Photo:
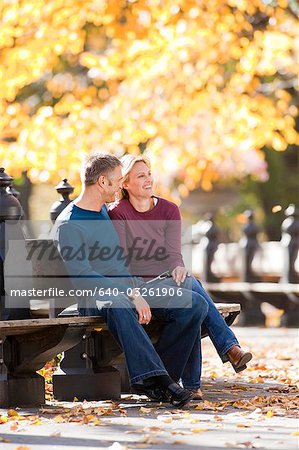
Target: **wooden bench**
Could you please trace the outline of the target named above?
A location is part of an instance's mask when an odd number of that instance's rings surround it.
[[[101,317],[79,317],[75,307],[69,307],[70,302],[74,302],[74,298],[65,298],[63,307],[57,303],[55,298],[44,298],[43,303],[48,302],[50,306],[48,313],[54,317],[37,317],[45,315],[45,308],[35,309],[34,314],[35,318],[15,320],[0,320],[0,407],[37,405],[44,404],[45,398],[44,379],[35,372],[40,369],[50,360],[58,354],[64,352],[64,357],[59,368],[53,378],[53,390],[55,398],[72,401],[75,396],[80,400],[91,400],[113,398],[119,398],[122,391],[129,389],[125,366],[121,350],[103,321]],[[42,288],[50,279],[58,284],[67,277],[61,259],[50,260],[48,257],[53,248],[46,240],[47,250],[42,258],[32,258],[33,276],[32,280],[34,288]],[[224,305],[216,305],[227,322],[230,326],[240,312],[240,306],[236,304]],[[146,329],[150,337],[154,340],[159,336],[163,323],[154,319]],[[37,241],[30,240],[26,243],[29,250]],[[202,329],[202,337],[206,336],[206,331]]]
[[[128,390],[128,382],[124,364],[120,357],[122,352],[100,317],[82,317],[74,316],[74,312],[70,312],[71,316],[48,318],[0,321],[0,407],[27,405],[39,405],[45,403],[45,389],[43,377],[35,373],[60,352],[65,352],[65,356],[57,373],[53,378],[53,386],[54,396],[59,399],[72,401],[75,396],[80,400],[91,400],[113,398],[119,398],[121,391]],[[236,304],[227,305],[218,303],[217,308],[230,326],[240,311],[240,306]],[[154,321],[146,329],[154,341],[161,331],[162,322]],[[207,336],[203,329],[202,337]]]
[[[37,405],[45,403],[45,395],[44,378],[35,372],[42,368],[46,362],[50,360],[60,353],[67,350],[80,342],[88,328],[96,326],[99,321],[97,318],[74,317],[72,318],[67,317],[63,318],[33,319],[0,321],[0,407],[20,405]]]

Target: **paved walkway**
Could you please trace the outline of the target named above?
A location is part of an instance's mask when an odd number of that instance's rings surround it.
[[[189,450],[249,448],[297,450],[299,446],[299,393],[295,386],[299,379],[298,366],[298,344],[299,330],[290,329],[234,328],[242,344],[251,349],[256,356],[249,369],[243,374],[235,375],[229,364],[223,366],[209,340],[203,340],[203,380],[204,402],[194,403],[186,410],[176,410],[152,403],[139,396],[123,396],[121,403],[105,402],[66,403],[50,402],[42,409],[0,410],[0,450],[39,450],[84,450],[102,449],[123,450],[136,448]]]

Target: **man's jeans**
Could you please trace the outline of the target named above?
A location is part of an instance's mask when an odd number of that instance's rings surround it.
[[[79,308],[79,313],[84,316],[96,315],[102,316],[111,332],[124,352],[131,383],[132,384],[147,378],[159,375],[169,375],[176,381],[180,379],[194,347],[197,343],[201,325],[207,314],[208,308],[207,302],[197,292],[192,292],[192,304],[189,300],[189,307],[185,307],[190,296],[190,291],[183,289],[184,297],[180,299],[181,303],[179,309],[176,296],[163,297],[163,308],[158,308],[161,298],[146,298],[150,306],[154,306],[153,312],[158,317],[167,322],[158,341],[154,347],[143,327],[139,324],[137,314],[133,303],[124,295],[120,294],[113,298],[113,305],[99,310],[91,303],[89,308]],[[199,351],[195,355],[199,363]],[[165,307],[167,301],[167,309]]]
[[[213,301],[203,287],[199,280],[198,280],[192,276],[192,291],[197,293],[206,300],[209,306],[208,313],[202,325],[207,330],[208,334],[214,345],[219,355],[223,362],[227,362],[228,358],[226,354],[231,347],[235,345],[239,345],[238,340],[217,309]],[[194,345],[189,359],[184,371],[182,378],[183,386],[188,389],[196,389],[200,387],[201,371],[202,361],[200,332],[198,335],[198,340]],[[197,355],[198,351],[201,355]]]

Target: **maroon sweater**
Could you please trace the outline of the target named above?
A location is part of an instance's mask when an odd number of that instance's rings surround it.
[[[148,279],[152,278],[168,270],[172,271],[175,267],[184,265],[181,253],[181,217],[178,207],[173,203],[162,198],[158,198],[158,201],[154,208],[146,212],[138,212],[127,199],[123,199],[109,210],[110,217],[113,221],[119,235],[121,245],[125,250],[128,260],[130,271],[133,275],[142,277]]]

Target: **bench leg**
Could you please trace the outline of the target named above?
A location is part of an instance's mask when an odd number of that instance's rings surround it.
[[[69,401],[73,401],[75,396],[80,401],[86,400],[88,401],[92,401],[112,399],[119,399],[121,394],[121,380],[119,371],[111,366],[101,367],[97,372],[91,371],[86,371],[86,373],[82,373],[79,369],[77,373],[70,373],[58,372],[53,375],[53,393],[55,398],[59,400]]]
[[[113,367],[118,370],[120,374],[121,384],[121,393],[130,393],[131,389],[130,381],[128,372],[124,357],[124,355],[121,361],[120,357],[117,362],[118,363],[113,363]]]
[[[59,325],[54,327],[45,327],[27,334],[22,333],[22,327],[19,334],[6,336],[4,335],[0,336],[0,407],[27,406],[39,406],[45,403],[45,385],[44,378],[35,372],[42,368],[46,362],[50,360],[59,353],[70,348],[80,342],[85,332],[86,327],[78,326]]]
[[[53,376],[53,391],[54,397],[60,400],[72,401],[75,396],[79,400],[84,400],[119,399],[121,394],[121,376],[118,370],[110,365],[115,356],[120,354],[121,351],[110,333],[106,332],[86,332],[79,344],[64,353],[64,357],[60,365],[60,369]]]
[[[44,378],[37,374],[24,374],[21,376],[14,376],[10,374],[0,374],[0,403],[1,407],[24,406],[22,407],[39,406],[45,403],[45,385]]]

